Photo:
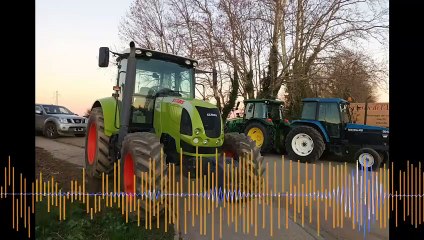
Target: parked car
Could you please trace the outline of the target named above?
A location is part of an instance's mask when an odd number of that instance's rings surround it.
[[[50,138],[55,138],[61,135],[74,135],[78,137],[84,137],[86,133],[88,118],[80,117],[65,107],[56,105],[46,104],[35,104],[36,127],[36,131],[42,132],[45,137]]]

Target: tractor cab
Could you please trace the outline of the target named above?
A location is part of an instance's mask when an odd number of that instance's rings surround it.
[[[146,49],[136,48],[136,54],[134,90],[130,89],[125,89],[126,83],[126,71],[121,71],[121,69],[127,69],[129,49],[122,54],[119,54],[116,60],[118,68],[118,72],[117,85],[114,89],[119,100],[122,100],[124,95],[132,95],[132,99],[129,129],[130,133],[144,129],[153,128],[154,105],[155,101],[158,97],[172,96],[181,99],[194,99],[195,77],[195,68],[197,65],[197,61],[191,59],[179,57],[173,55]]]
[[[283,102],[278,100],[258,99],[252,99],[246,100],[244,102],[245,107],[244,110],[243,118],[247,120],[254,118],[258,119],[262,119],[266,121],[271,123],[271,122],[275,123],[283,119]]]
[[[389,136],[388,138],[389,129],[383,127],[364,125],[352,123],[349,108],[349,102],[339,98],[305,98],[303,101],[303,106],[301,118],[291,122],[291,129],[287,137],[286,145],[292,158],[304,161],[317,161],[321,156],[324,150],[326,150],[339,156],[347,157],[351,159],[357,159],[360,164],[364,164],[374,170],[384,161],[388,161]]]
[[[322,127],[326,130],[328,139],[329,138],[334,142],[338,142],[345,137],[343,129],[346,128],[347,124],[351,122],[349,113],[348,108],[348,102],[342,99],[332,98],[307,98],[303,100],[303,107],[302,111],[301,120],[306,121],[318,121]]]
[[[270,152],[271,150],[275,150],[281,153],[285,151],[284,146],[284,138],[289,129],[289,121],[284,118],[284,103],[281,101],[269,99],[249,99],[244,101],[244,113],[242,117],[230,120],[226,122],[226,131],[243,133],[255,141],[257,147],[261,148],[261,152]],[[237,103],[238,108],[239,103]]]

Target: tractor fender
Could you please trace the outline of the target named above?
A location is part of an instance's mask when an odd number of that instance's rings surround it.
[[[245,122],[245,126],[246,126],[252,122],[258,122],[265,125],[270,126],[274,126],[274,123],[273,122],[269,122],[264,119],[255,118],[251,118],[253,119],[250,119]]]
[[[101,107],[103,112],[104,124],[104,131],[105,135],[110,137],[112,135],[118,132],[119,131],[120,121],[120,110],[122,106],[122,102],[112,97],[106,97],[108,98],[104,98],[96,100],[93,105],[91,109],[98,107]],[[118,107],[117,105],[118,102]]]
[[[321,122],[312,120],[295,120],[291,122],[291,126],[292,128],[294,127],[303,125],[310,126],[316,129],[323,137],[326,143],[329,143],[330,141],[330,140],[326,131],[324,127]]]

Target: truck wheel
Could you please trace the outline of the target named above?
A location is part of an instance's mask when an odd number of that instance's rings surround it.
[[[270,152],[273,148],[275,135],[275,131],[273,127],[267,126],[258,122],[252,122],[246,126],[245,131],[244,130],[245,135],[249,137],[256,143],[256,147],[258,147],[262,153]]]
[[[318,160],[321,156],[325,149],[325,145],[321,135],[318,131],[311,127],[307,126],[300,126],[294,128],[288,133],[286,143],[286,149],[288,153],[290,159],[295,161],[300,160],[300,162],[314,162]]]
[[[244,168],[245,172],[246,180],[248,183],[252,182],[253,187],[261,185],[261,190],[263,185],[258,183],[258,176],[260,180],[264,174],[265,168],[263,161],[264,158],[261,154],[259,148],[257,148],[255,142],[242,133],[227,133],[224,137],[223,152],[225,152],[227,157],[232,157],[234,160],[234,165],[240,167],[240,162],[241,158],[246,159]],[[249,183],[245,186],[245,194],[250,193],[260,193],[262,192],[259,188],[255,189],[250,189]],[[229,190],[233,188],[230,184],[226,184],[225,189]],[[243,191],[243,186],[239,185],[242,189],[233,189],[238,192],[238,190]],[[223,176],[220,176],[221,179]]]
[[[355,153],[355,161],[358,161],[358,166],[359,170],[363,170],[365,166],[365,170],[370,171],[374,171],[378,170],[382,163],[382,159],[379,153],[374,150],[375,149],[367,148],[362,148]]]
[[[142,184],[151,183],[152,185],[152,196],[154,197],[161,192],[161,179],[164,187],[167,182],[165,177],[167,173],[167,167],[164,154],[163,161],[161,161],[161,150],[163,146],[160,141],[154,133],[144,132],[128,133],[122,144],[122,151],[123,161],[121,161],[121,174],[122,178],[121,185],[122,191],[132,197],[134,193],[134,175],[136,178],[136,192],[139,194],[149,194],[146,189],[144,193],[141,192],[141,176],[140,172],[148,173],[149,179],[147,179],[144,175]],[[145,204],[140,204],[140,215],[141,219],[145,219]],[[156,204],[153,209],[157,209],[158,205],[159,205],[160,212],[163,212],[165,205],[160,203],[158,198],[155,203]],[[161,163],[163,163],[163,173],[161,173]],[[153,189],[153,183],[155,183],[155,189]],[[151,166],[150,173],[149,172],[149,166]]]
[[[55,123],[51,122],[49,122],[45,125],[43,133],[45,137],[52,139],[54,139],[58,137],[57,127],[56,127]]]
[[[87,176],[91,178],[102,179],[102,173],[108,174],[112,173],[113,169],[113,162],[109,156],[109,137],[104,134],[104,119],[102,110],[100,107],[92,108],[88,121],[88,126],[86,135],[85,154],[85,165]]]

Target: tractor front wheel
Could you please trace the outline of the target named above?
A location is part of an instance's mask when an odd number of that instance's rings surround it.
[[[355,153],[355,161],[358,161],[358,166],[359,170],[376,171],[377,171],[382,164],[383,162],[381,155],[376,151],[374,149],[368,148],[362,148]]]
[[[286,143],[286,149],[288,153],[290,159],[295,161],[300,160],[301,163],[308,162],[314,162],[318,160],[324,152],[325,146],[324,142],[321,135],[318,131],[311,127],[307,126],[300,126],[294,128],[288,133]]]
[[[109,156],[109,137],[105,135],[104,130],[104,118],[102,110],[100,107],[92,108],[88,123],[88,128],[86,136],[85,153],[85,164],[87,176],[93,178],[101,179],[102,173],[107,174],[112,173],[113,169],[113,162]]]
[[[151,195],[153,198],[162,193],[161,188],[165,186],[166,182],[167,164],[166,166],[165,154],[161,160],[161,153],[162,145],[157,137],[154,133],[144,132],[138,132],[134,133],[130,133],[125,136],[122,146],[121,177],[122,175],[121,187],[123,192],[132,198],[135,193],[148,194],[144,196],[150,196],[148,189],[144,188],[145,193],[141,192],[141,187],[140,183],[147,187],[147,184],[151,184],[152,190]],[[155,201],[156,206],[152,206],[154,210],[159,206],[160,212],[163,212],[165,204],[161,204],[160,198]],[[140,204],[140,218],[145,219],[145,204]],[[144,175],[143,179],[141,176],[142,172]]]
[[[243,187],[241,183],[238,184],[238,190],[234,187],[227,181],[224,187],[227,192],[233,190],[237,192],[240,191],[245,193],[256,194],[261,193],[262,185],[260,182],[263,176],[265,169],[263,162],[264,157],[261,155],[260,150],[256,145],[257,144],[243,133],[226,133],[224,136],[223,150],[226,154],[226,156],[231,156],[234,160],[234,165],[243,171],[241,174],[245,176],[246,180],[246,183],[251,183],[254,189],[250,189],[249,184]],[[229,174],[232,172],[227,169],[227,173]],[[244,166],[240,165],[244,162]]]

